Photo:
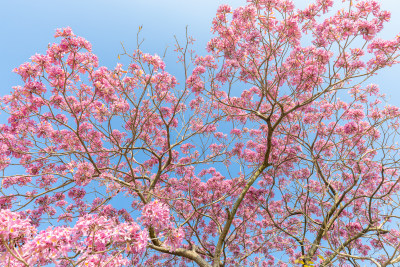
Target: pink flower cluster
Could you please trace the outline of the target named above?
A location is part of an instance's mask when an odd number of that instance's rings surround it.
[[[170,211],[168,206],[157,200],[149,203],[143,207],[142,214],[139,219],[143,224],[145,226],[153,228],[156,232],[162,234],[165,238],[165,244],[173,250],[175,250],[181,246],[184,238],[185,234],[182,228],[174,228],[171,219]]]
[[[142,214],[140,218],[139,219],[143,224],[144,226],[148,227],[152,227],[155,231],[160,232],[171,228],[170,211],[168,206],[157,200],[154,201],[149,203],[143,207]]]
[[[63,258],[68,257],[69,253],[74,252],[80,257],[76,260],[89,266],[95,262],[98,264],[101,259],[105,257],[113,258],[113,255],[107,255],[107,249],[114,247],[122,248],[127,253],[132,253],[135,255],[139,255],[143,253],[147,247],[148,237],[147,231],[142,231],[138,225],[132,222],[128,223],[119,223],[101,216],[93,215],[87,215],[80,218],[74,227],[51,227],[36,234],[36,228],[31,225],[28,219],[21,219],[20,214],[5,210],[0,210],[0,238],[2,242],[2,250],[0,259],[0,263],[5,264],[11,259],[18,266],[25,262],[30,265],[45,265],[49,263],[61,264]],[[126,258],[116,258],[120,261],[128,262]],[[177,233],[176,236],[182,236]]]
[[[74,179],[76,184],[82,186],[87,185],[91,180],[94,173],[94,170],[93,165],[87,162],[82,162],[84,163],[79,163],[77,166],[77,170],[75,174],[74,175]]]
[[[25,242],[29,239],[36,233],[36,229],[30,224],[29,219],[25,219],[18,213],[12,212],[7,209],[0,209],[0,240],[7,243],[12,242],[18,243]]]

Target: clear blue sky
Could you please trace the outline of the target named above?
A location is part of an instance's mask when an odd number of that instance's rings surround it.
[[[9,94],[12,85],[21,85],[22,81],[11,70],[26,61],[35,53],[44,53],[48,43],[54,42],[53,34],[56,28],[70,26],[76,34],[89,40],[93,45],[93,50],[100,60],[100,64],[112,68],[117,62],[117,54],[122,51],[120,43],[123,42],[128,51],[132,51],[135,47],[136,35],[139,25],[144,25],[141,37],[145,37],[145,42],[142,47],[146,52],[162,54],[166,46],[169,45],[171,54],[174,42],[173,35],[184,38],[185,26],[188,25],[190,34],[197,40],[197,50],[200,55],[205,53],[204,47],[211,36],[210,29],[212,19],[219,4],[226,3],[236,7],[246,4],[244,0],[71,0],[67,1],[51,0],[2,0],[0,11],[0,34],[1,38],[0,47],[1,54],[0,69],[0,95]],[[400,107],[400,65],[380,73],[374,80],[390,98],[390,103]],[[382,38],[391,38],[400,32],[400,0],[380,0],[384,8],[392,11],[392,20],[382,34]],[[181,70],[175,66],[175,60],[167,60],[167,70],[175,74]],[[303,7],[312,1],[306,0],[295,0],[296,6]],[[1,115],[0,123],[5,118]]]

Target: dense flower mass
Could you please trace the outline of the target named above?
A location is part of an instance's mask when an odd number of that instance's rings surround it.
[[[399,204],[400,182],[398,144],[400,109],[387,103],[377,84],[369,84],[366,80],[384,68],[397,64],[400,50],[400,35],[391,40],[383,40],[378,36],[391,15],[374,0],[316,0],[303,10],[297,9],[290,0],[249,0],[246,6],[233,9],[227,5],[220,6],[212,23],[213,38],[207,43],[207,55],[197,55],[190,49],[194,41],[189,35],[184,43],[176,41],[176,51],[185,75],[182,82],[167,71],[167,67],[160,56],[144,53],[139,46],[132,52],[123,54],[130,63],[111,69],[100,65],[88,41],[75,35],[69,27],[56,30],[57,42],[49,45],[46,54],[32,56],[30,61],[13,70],[22,78],[22,85],[13,87],[12,94],[0,97],[0,110],[9,116],[7,122],[0,125],[0,169],[1,173],[0,218],[0,266],[197,266],[208,267],[234,266],[397,266],[400,261]]]
[[[142,215],[139,219],[142,221],[143,225],[147,226],[148,227],[152,227],[155,231],[159,232],[164,230],[170,228],[171,224],[170,219],[170,212],[168,206],[156,200],[155,202],[149,203],[143,208]]]
[[[0,236],[3,243],[3,250],[6,245],[4,242],[14,242],[19,243],[26,242],[26,240],[32,237],[36,233],[36,229],[30,224],[28,219],[22,218],[20,214],[12,212],[8,209],[2,209],[0,212]]]
[[[9,262],[13,262],[13,266],[41,266],[52,263],[58,266],[63,266],[67,263],[62,259],[68,258],[69,254],[73,252],[80,254],[78,262],[85,262],[85,265],[96,266],[104,260],[109,260],[108,266],[112,266],[130,263],[127,259],[120,258],[113,254],[109,255],[107,251],[109,244],[112,243],[112,247],[122,249],[122,251],[136,255],[142,255],[145,251],[148,240],[148,236],[147,231],[142,231],[136,223],[118,223],[101,216],[94,216],[88,215],[81,217],[73,228],[63,226],[54,228],[50,227],[37,233],[35,228],[29,223],[27,219],[21,220],[19,214],[6,210],[1,210],[1,218],[2,220],[0,228],[4,229],[1,233],[1,240],[3,244],[2,251],[6,253],[1,259],[2,265],[6,266]],[[14,249],[18,244],[22,248],[18,251]]]

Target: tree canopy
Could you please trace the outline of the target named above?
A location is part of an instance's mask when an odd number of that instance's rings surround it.
[[[233,10],[227,5],[220,6],[212,23],[213,38],[208,42],[206,55],[201,56],[192,51],[193,40],[189,35],[184,42],[176,42],[177,64],[182,65],[182,82],[169,73],[161,56],[144,53],[139,42],[136,48],[121,55],[129,64],[119,64],[112,69],[99,65],[88,41],[75,35],[69,27],[56,30],[57,42],[48,46],[46,54],[33,56],[14,71],[21,76],[23,84],[13,88],[11,94],[0,98],[2,112],[7,114],[8,122],[0,125],[0,167],[1,173],[0,222],[0,265],[5,266],[200,266],[356,266],[364,265],[393,266],[400,262],[399,170],[398,137],[400,109],[387,103],[378,86],[366,81],[381,70],[398,63],[400,35],[391,40],[381,40],[378,35],[390,18],[390,12],[381,10],[378,1],[346,1],[318,0],[303,10],[297,9],[290,0],[250,0],[247,5]]]

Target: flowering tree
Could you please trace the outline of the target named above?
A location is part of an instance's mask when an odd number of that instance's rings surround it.
[[[8,113],[8,123],[0,126],[0,168],[2,175],[0,206],[0,261],[2,266],[142,266],[356,266],[365,265],[388,266],[400,263],[399,166],[397,138],[400,110],[385,103],[376,84],[366,84],[366,80],[383,68],[391,66],[399,55],[400,37],[387,41],[376,37],[390,17],[389,11],[381,11],[377,1],[346,1],[318,0],[303,10],[296,10],[289,0],[251,0],[248,4],[233,11],[225,4],[218,9],[212,28],[215,36],[207,45],[207,56],[196,56],[190,49],[192,40],[189,36],[184,44],[177,42],[176,49],[186,80],[179,85],[176,78],[167,72],[160,56],[143,53],[138,46],[134,53],[124,53],[131,63],[124,68],[120,63],[112,70],[100,67],[88,41],[74,35],[70,28],[58,29],[55,36],[61,40],[49,46],[46,55],[35,55],[14,71],[22,77],[24,84],[13,88],[11,94],[1,98],[3,112]]]

